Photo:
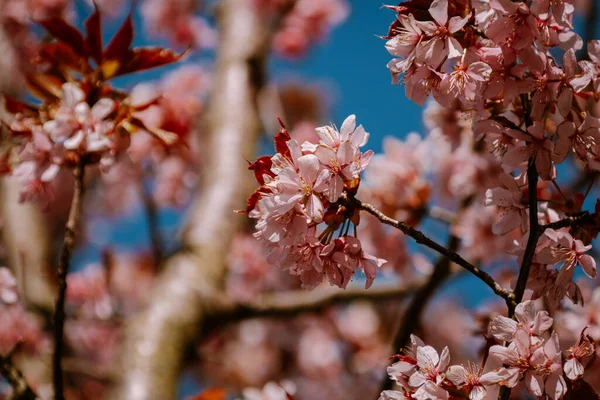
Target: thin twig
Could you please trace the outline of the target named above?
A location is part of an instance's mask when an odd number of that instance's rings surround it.
[[[361,210],[365,211],[379,219],[380,222],[398,229],[408,236],[412,238],[418,243],[430,248],[443,255],[451,261],[464,268],[476,276],[493,290],[496,294],[504,299],[509,307],[513,306],[514,299],[511,291],[503,287],[488,274],[477,267],[470,263],[455,252],[449,250],[426,236],[420,231],[392,218],[387,216],[370,204],[362,202],[356,198],[346,199],[346,201],[349,205]]]
[[[65,228],[65,234],[60,256],[57,274],[59,288],[54,311],[54,350],[52,359],[53,371],[53,378],[54,400],[64,400],[64,385],[62,365],[62,359],[64,351],[64,339],[63,341],[65,318],[65,309],[64,311],[67,283],[67,277],[69,270],[72,252],[74,247],[77,226],[81,208],[82,199],[84,191],[84,163],[80,162],[75,168],[73,172],[74,180],[74,190],[72,202],[67,222]]]
[[[591,213],[584,211],[575,215],[568,216],[558,221],[551,223],[543,225],[538,225],[538,234],[542,234],[546,229],[559,229],[569,227],[579,227],[587,225],[596,225],[596,219],[599,215],[596,213]]]
[[[0,374],[9,382],[13,389],[12,398],[14,400],[37,400],[38,396],[28,384],[22,373],[12,362],[11,357],[0,356]]]

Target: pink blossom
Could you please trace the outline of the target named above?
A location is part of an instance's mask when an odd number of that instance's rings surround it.
[[[413,388],[421,388],[427,381],[431,381],[437,385],[441,383],[443,379],[443,375],[449,363],[450,359],[449,351],[447,347],[445,347],[440,356],[432,346],[418,346],[416,354],[417,364],[418,370],[410,376],[409,383]]]
[[[498,14],[497,18],[486,28],[486,36],[499,45],[509,47],[516,50],[520,50],[530,46],[538,35],[538,31],[535,17],[525,2],[512,2],[508,0],[494,0],[490,1],[491,8]]]
[[[486,192],[485,206],[496,205],[497,207],[500,220],[493,225],[493,232],[498,235],[503,235],[520,226],[522,232],[526,232],[528,223],[527,214],[527,205],[523,195],[522,188],[518,185],[517,180],[510,176],[505,174],[500,176],[500,181],[504,187],[499,187],[492,189],[488,189]]]
[[[471,363],[466,366],[458,365],[450,366],[446,374],[446,378],[451,382],[458,387],[461,387],[467,390],[469,394],[469,399],[474,400],[485,400],[487,391],[485,387],[497,382],[500,377],[498,375],[499,373],[495,371],[488,372],[482,375],[482,369],[476,365]]]
[[[556,280],[557,285],[562,286],[566,286],[571,280],[574,273],[575,266],[580,265],[585,273],[592,279],[596,277],[596,261],[590,256],[584,253],[593,247],[590,245],[585,246],[582,241],[575,239],[566,231],[558,231],[551,229],[547,229],[544,233],[553,243],[549,246],[541,250],[537,255],[538,262],[549,264],[557,264],[564,261]]]
[[[554,147],[553,162],[558,164],[565,160],[571,150],[573,150],[577,157],[581,160],[586,161],[590,155],[595,152],[596,143],[600,143],[600,119],[587,114],[579,127],[574,122],[568,121],[562,122],[557,128],[557,132],[558,139]]]
[[[420,43],[417,53],[417,60],[433,67],[437,68],[443,59],[447,57],[450,59],[459,57],[463,54],[463,49],[459,42],[453,35],[464,27],[469,20],[471,16],[470,14],[464,17],[456,16],[449,18],[448,11],[448,0],[434,0],[429,8],[429,12],[435,21],[416,21],[417,26],[427,35],[431,37],[427,40]]]
[[[475,62],[468,65],[468,66],[461,62],[461,64],[455,68],[453,72],[444,76],[440,84],[437,99],[443,105],[449,106],[456,98],[465,104],[474,103],[481,94],[483,87],[483,83],[489,80],[491,70],[490,66],[483,62]]]
[[[596,352],[596,345],[593,339],[586,335],[584,329],[581,334],[578,342],[569,349],[569,355],[564,365],[564,371],[567,377],[568,378],[573,381],[582,378],[584,373],[584,360],[589,361]]]
[[[408,58],[410,54],[414,51],[424,36],[418,22],[417,22],[412,14],[406,15],[401,14],[397,16],[401,26],[395,31],[398,34],[386,42],[386,48],[391,55],[399,57]]]
[[[574,304],[583,303],[583,299],[581,291],[577,285],[572,281],[566,285],[556,285],[558,273],[553,267],[537,263],[533,263],[531,268],[526,287],[533,292],[532,299],[537,299],[543,297],[547,302],[550,309],[558,309],[562,300],[566,295]]]
[[[528,300],[517,305],[515,309],[515,316],[516,320],[502,316],[498,316],[493,319],[490,325],[490,332],[496,339],[508,342],[513,341],[518,330],[526,331],[531,337],[541,336],[552,326],[553,320],[546,311],[537,311],[533,301]]]
[[[502,161],[508,166],[514,168],[524,168],[523,165],[534,158],[536,167],[541,177],[546,180],[550,180],[554,178],[556,174],[552,161],[553,143],[545,135],[544,125],[535,121],[533,125],[527,128],[527,134],[522,131],[514,129],[508,130],[506,134],[518,140],[519,144],[507,152]]]
[[[547,19],[551,14],[558,24],[563,25],[572,29],[571,19],[575,8],[571,1],[557,0],[533,0],[531,7],[531,12],[537,17],[542,20]]]
[[[3,303],[8,304],[13,304],[18,301],[17,286],[17,282],[14,276],[10,270],[5,267],[0,267],[0,299]]]
[[[297,170],[287,166],[278,176],[277,180],[273,182],[278,192],[276,197],[277,207],[277,214],[282,215],[295,208],[304,213],[313,221],[318,222],[322,220],[324,212],[322,201],[317,195],[326,190],[329,177],[328,171],[321,168],[317,157],[311,154],[303,155],[292,152],[293,161],[297,167]]]

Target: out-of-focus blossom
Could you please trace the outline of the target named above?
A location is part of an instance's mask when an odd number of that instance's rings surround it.
[[[166,36],[177,45],[182,46],[189,46],[198,49],[212,48],[216,43],[216,32],[208,23],[205,19],[195,15],[199,8],[200,2],[196,0],[181,0],[164,2],[160,0],[144,0],[141,6],[141,14],[151,33]]]
[[[253,388],[247,388],[243,390],[243,400],[290,400],[297,389],[292,382],[286,381],[279,382],[281,383],[269,382],[261,389]]]
[[[19,297],[17,293],[17,282],[13,274],[8,268],[4,267],[0,267],[0,299],[3,303],[8,304],[13,304],[17,301]]]

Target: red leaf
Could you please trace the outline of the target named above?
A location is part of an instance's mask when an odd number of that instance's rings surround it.
[[[71,46],[76,53],[83,57],[87,57],[87,51],[84,39],[80,32],[61,18],[48,18],[50,19],[45,19],[39,22],[53,37]]]
[[[84,58],[77,54],[73,48],[64,42],[54,42],[52,43],[48,43],[41,46],[39,57],[44,61],[49,61],[53,64],[63,66],[82,72],[89,72],[89,66],[87,62],[87,58]]]
[[[158,48],[137,48],[132,50],[131,58],[124,67],[123,67],[116,73],[119,75],[145,70],[162,66],[178,61],[186,54],[184,53],[178,54],[170,50],[156,47]]]
[[[239,213],[243,214],[247,214],[251,212],[255,207],[258,201],[262,196],[261,189],[257,189],[253,194],[251,194],[247,200],[246,205],[246,209],[244,210],[236,211]]]
[[[278,120],[281,126],[279,133],[275,136],[274,141],[275,149],[277,153],[279,153],[288,158],[290,158],[290,151],[287,145],[287,141],[291,140],[291,137],[285,126],[279,117]]]
[[[107,60],[125,60],[128,56],[133,39],[133,28],[132,15],[130,13],[109,43],[103,54],[103,58]]]
[[[596,400],[600,399],[600,397],[589,384],[582,379],[573,382],[572,386],[565,396],[565,400]]]
[[[267,174],[266,175],[274,177],[275,176],[271,169],[272,165],[271,156],[262,156],[257,159],[254,163],[250,163],[248,169],[253,171],[257,181],[261,186],[265,184],[264,180],[263,175]]]
[[[98,65],[101,64],[103,47],[102,40],[101,17],[100,11],[95,4],[95,11],[84,23],[86,31],[86,41],[87,47],[91,57],[95,60]]]
[[[7,111],[12,114],[16,114],[20,113],[31,114],[36,112],[37,108],[34,106],[20,101],[13,98],[9,96],[4,95],[4,106]]]

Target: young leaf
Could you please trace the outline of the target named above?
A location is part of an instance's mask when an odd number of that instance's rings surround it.
[[[61,18],[51,18],[45,19],[38,23],[47,30],[54,38],[67,44],[72,47],[77,54],[83,57],[87,57],[88,55],[84,39],[80,32]]]
[[[95,5],[95,11],[84,23],[86,31],[86,41],[87,47],[91,57],[95,60],[98,65],[100,65],[102,61],[102,50],[103,52],[101,21],[101,15],[99,9]]]

